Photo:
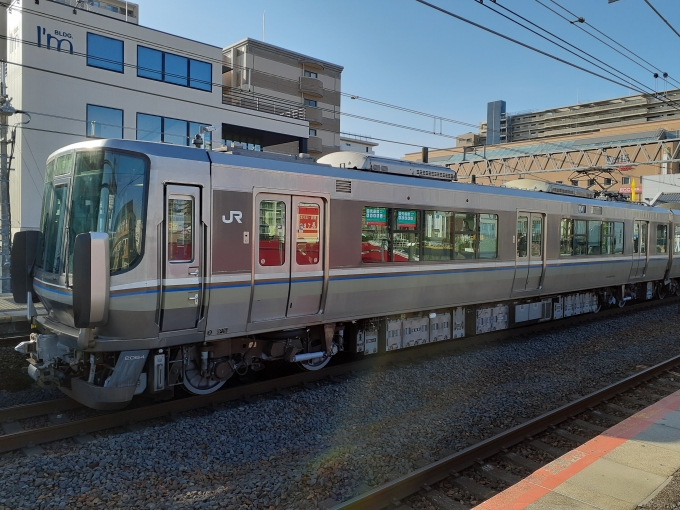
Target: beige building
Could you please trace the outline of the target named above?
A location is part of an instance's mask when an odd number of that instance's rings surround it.
[[[506,115],[500,101],[490,103],[489,112],[497,117],[483,124],[479,134],[469,133],[458,138],[456,147],[430,152],[429,163],[448,167],[458,172],[459,181],[474,181],[480,184],[499,185],[518,178],[534,178],[616,194],[629,196],[634,182],[638,199],[651,199],[660,192],[652,177],[680,173],[680,110],[667,102],[680,98],[680,89],[668,92],[668,99],[665,103],[656,98],[633,96],[537,112]],[[485,145],[487,138],[486,125],[502,126],[503,130],[494,132],[494,138],[501,143]],[[405,155],[406,160],[421,161],[421,151]],[[669,186],[677,189],[670,179],[660,179]],[[644,190],[644,182],[650,183],[649,190]]]
[[[252,148],[265,147],[269,150],[294,154],[308,151],[314,158],[340,150],[340,120],[341,76],[344,67],[252,39],[247,38],[223,49],[223,82],[224,103],[255,110],[309,121],[309,136],[305,147],[299,147],[298,142],[272,138],[266,133],[240,129],[235,125],[232,133],[225,133],[225,139],[245,143]]]

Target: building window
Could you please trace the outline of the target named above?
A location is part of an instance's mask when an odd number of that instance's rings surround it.
[[[311,136],[317,136],[317,130],[315,129],[311,129],[310,127],[309,134]]]
[[[604,180],[604,184],[605,186],[609,186],[612,185],[612,179],[610,178],[605,178]]]
[[[123,41],[106,37],[91,33],[87,33],[87,65],[90,66],[118,72],[123,73],[124,61],[124,45]]]
[[[123,133],[123,110],[93,105],[87,105],[86,121],[87,119],[86,134],[87,137],[103,138],[124,138]]]
[[[557,184],[563,184],[563,181],[557,180],[559,181],[556,181]]]
[[[624,185],[629,185],[630,183],[630,177],[622,177],[621,183]]]
[[[315,78],[315,79],[319,77],[318,76],[316,72],[313,72],[305,70],[304,72],[304,76],[306,77]]]
[[[189,146],[196,135],[200,133],[200,127],[209,125],[204,123],[189,122],[183,120],[138,113],[137,116],[137,140],[169,143],[179,145]],[[212,144],[212,133],[207,131],[202,134],[206,148],[211,148]]]
[[[304,101],[304,105],[307,106],[317,107],[317,102],[316,100],[306,99],[305,97]]]
[[[137,75],[141,77],[206,91],[212,91],[212,64],[149,48],[142,46],[138,46],[138,68]]]
[[[574,186],[579,186],[579,184],[578,180],[571,180],[571,185]]]
[[[596,182],[596,180],[594,179],[589,179],[588,182],[588,186],[590,187],[595,186]]]

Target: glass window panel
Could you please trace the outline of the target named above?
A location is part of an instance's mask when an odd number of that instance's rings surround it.
[[[668,225],[657,225],[657,234],[656,249],[656,253],[667,253],[667,237]]]
[[[680,226],[675,226],[674,245],[674,253],[680,253]]]
[[[193,199],[169,199],[168,204],[167,219],[168,217],[167,244],[168,261],[173,262],[189,262],[193,260],[193,215],[194,208]]]
[[[180,145],[189,145],[189,140],[187,131],[188,127],[187,122],[182,120],[168,118],[164,118],[163,139],[164,142]]]
[[[647,252],[646,246],[647,242],[647,236],[648,224],[645,222],[641,222],[640,225],[640,253],[642,254],[646,254]]]
[[[633,243],[633,252],[638,254],[639,250],[639,235],[640,227],[639,222],[634,222]]]
[[[615,244],[614,251],[615,254],[622,254],[624,249],[624,223],[620,222],[615,222],[614,225]]]
[[[531,253],[532,257],[535,256],[540,257],[542,253],[542,218],[532,218],[532,232]]]
[[[71,173],[72,167],[72,162],[73,158],[71,153],[67,153],[58,157],[54,166],[54,176],[59,176]]]
[[[44,253],[42,261],[42,267],[47,271],[53,273],[60,273],[62,265],[62,257],[63,235],[65,220],[65,209],[67,189],[67,185],[63,184],[55,187],[53,193],[51,193],[51,204],[49,204],[49,212],[44,219],[45,223],[43,230],[44,236]]]
[[[454,236],[454,258],[458,260],[467,259],[474,259],[476,254],[475,251],[476,239],[476,235],[472,233],[456,233]]]
[[[573,220],[564,218],[561,220],[560,233],[560,255],[565,256],[569,256],[573,254]]]
[[[395,216],[395,226],[396,230],[416,230],[418,227],[418,211],[412,210],[397,210]]]
[[[409,233],[399,232],[393,234],[393,262],[411,262],[420,260],[420,235],[416,233]]]
[[[574,220],[573,252],[573,255],[578,256],[583,255],[587,255],[588,251],[587,230],[587,221],[583,220]]]
[[[388,218],[388,209],[379,207],[364,207],[362,215],[362,262],[369,263],[386,262],[390,261]]]
[[[489,214],[479,214],[479,221],[480,230],[479,241],[479,258],[484,259],[492,259],[497,258],[498,232],[498,216]]]
[[[161,81],[163,78],[163,54],[161,51],[155,50],[141,46],[138,46],[137,76]]]
[[[123,138],[123,111],[118,109],[104,107],[92,105],[87,105],[87,130],[86,134],[88,137],[105,138]]]
[[[87,35],[87,65],[100,68],[119,72],[123,73],[123,62],[124,56],[123,45],[123,41],[89,33]]]
[[[109,234],[110,246],[110,269],[112,273],[124,270],[136,264],[141,257],[143,246],[146,204],[147,168],[146,160],[140,157],[111,151],[97,150],[77,153],[69,218],[68,242],[69,258],[69,272],[72,272],[75,238],[79,233],[94,232],[103,232]]]
[[[476,232],[477,230],[476,226],[477,214],[455,214],[455,232]]]
[[[299,265],[316,265],[320,260],[320,209],[318,204],[308,203],[300,203],[298,207],[295,232],[296,232],[296,263]]]
[[[453,259],[452,233],[453,227],[453,213],[449,212],[433,211],[425,211],[424,216],[423,251],[423,260],[449,260]]]
[[[601,250],[601,254],[610,255],[614,253],[615,240],[614,229],[614,222],[602,222],[602,231]]]
[[[600,254],[601,248],[601,235],[602,223],[598,221],[588,221],[588,255],[596,255]]]
[[[528,231],[528,216],[519,216],[517,223],[517,257],[523,258],[527,256],[528,252],[527,253],[528,245],[527,239]]]
[[[162,142],[162,118],[158,116],[149,115],[138,113],[137,116],[137,130],[136,135],[138,140],[154,142]]]
[[[259,262],[261,266],[281,266],[285,264],[286,258],[286,244],[285,240],[286,236],[286,206],[284,202],[272,200],[263,200],[260,204],[259,237]]]
[[[188,84],[188,59],[174,54],[164,53],[164,74],[163,72],[164,81],[175,84],[187,86]]]
[[[53,185],[52,183],[54,171],[55,161],[54,159],[47,163],[44,190],[42,204],[42,214],[40,226],[40,231],[44,234],[50,218],[52,194],[53,194]],[[45,245],[42,243],[38,250],[36,263],[37,267],[43,268],[44,266]],[[41,242],[44,243],[44,235],[41,238]]]
[[[212,90],[212,66],[211,64],[195,60],[190,60],[189,64],[190,66],[190,87],[211,92]]]

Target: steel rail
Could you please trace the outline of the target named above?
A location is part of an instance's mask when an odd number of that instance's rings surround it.
[[[585,411],[602,402],[610,399],[680,364],[680,355],[679,355],[565,405],[512,428],[445,458],[385,484],[357,497],[332,507],[332,510],[371,509],[379,510],[416,493],[425,486],[431,485],[474,465],[478,460],[488,458],[533,436],[546,431],[551,427]]]
[[[50,426],[22,431],[10,434],[0,435],[0,453],[40,444],[168,416],[204,407],[217,405],[240,399],[264,394],[349,373],[378,368],[444,354],[449,354],[500,341],[508,341],[514,337],[601,320],[620,315],[673,304],[680,303],[680,296],[661,300],[647,301],[622,308],[611,308],[595,314],[591,313],[504,330],[497,331],[455,340],[445,341],[395,351],[388,356],[380,356],[328,367],[320,371],[306,372],[221,390],[211,394],[193,396],[126,410],[102,413],[96,416]],[[83,408],[81,404],[68,398],[0,409],[0,422],[20,419]]]

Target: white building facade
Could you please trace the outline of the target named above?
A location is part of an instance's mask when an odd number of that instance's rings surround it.
[[[202,125],[218,127],[209,141],[216,147],[222,140],[222,126],[238,126],[258,132],[275,134],[277,139],[298,143],[301,152],[305,152],[309,135],[309,124],[303,116],[268,113],[223,103],[222,85],[223,61],[222,48],[190,40],[139,25],[139,6],[114,0],[14,0],[7,11],[7,91],[15,108],[27,113],[10,116],[10,129],[16,124],[16,137],[10,175],[12,231],[39,229],[45,163],[48,155],[60,147],[92,137],[135,139],[189,145]]]

